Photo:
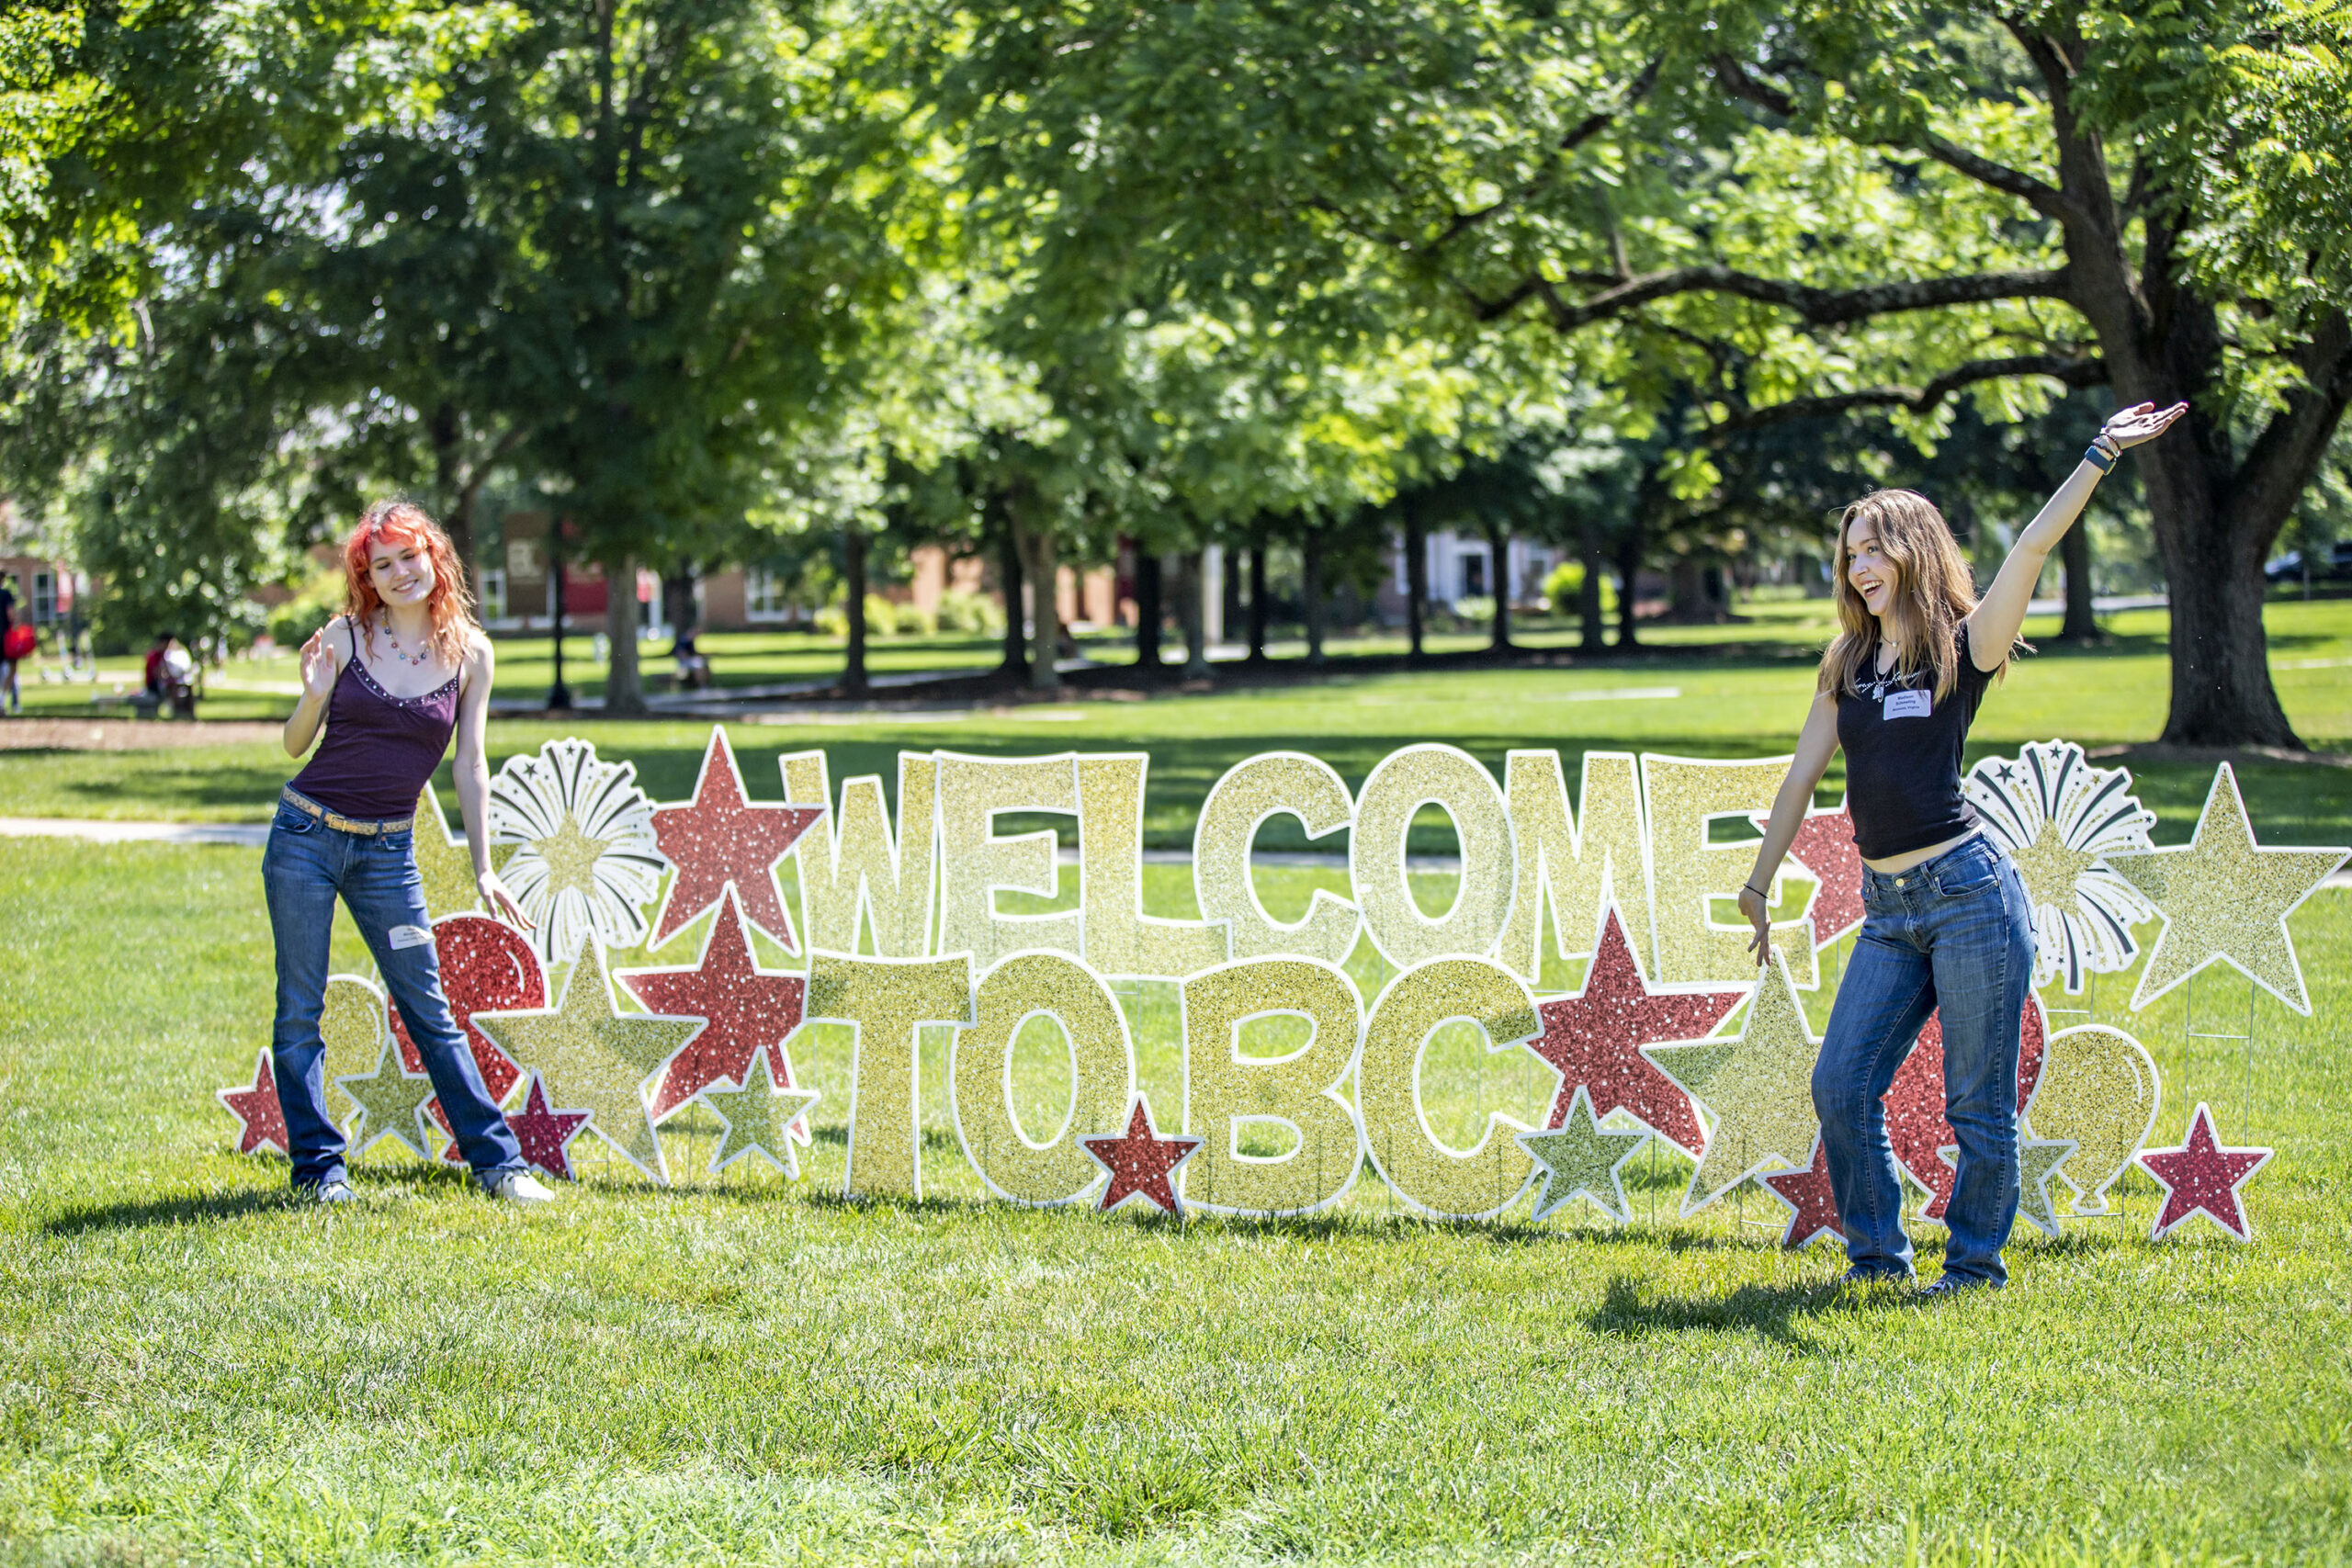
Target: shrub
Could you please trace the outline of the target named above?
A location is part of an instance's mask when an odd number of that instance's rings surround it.
[[[956,633],[995,635],[1001,632],[1004,624],[1001,607],[995,599],[980,593],[956,590],[944,593],[939,605],[937,618],[939,628]]]
[[[1565,616],[1576,615],[1579,611],[1585,577],[1583,562],[1570,558],[1558,564],[1545,580],[1544,589],[1551,614]],[[1601,610],[1604,615],[1613,614],[1616,606],[1614,581],[1604,572],[1601,581]]]
[[[345,593],[345,577],[340,566],[322,569],[299,586],[294,597],[267,612],[266,631],[280,649],[296,649],[343,609]]]

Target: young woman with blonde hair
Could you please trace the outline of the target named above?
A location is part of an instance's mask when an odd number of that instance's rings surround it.
[[[1848,802],[1864,869],[1865,921],[1842,980],[1811,1086],[1849,1260],[1849,1281],[1910,1279],[1913,1251],[1901,1222],[1902,1190],[1881,1101],[1929,1015],[1940,1013],[1948,1117],[1960,1145],[1944,1269],[1930,1293],[2007,1283],[2001,1255],[2018,1205],[2015,1096],[2021,1014],[2034,966],[2028,897],[2014,864],[1981,832],[1960,788],[1963,741],[1984,692],[2010,658],[2044,561],[2123,450],[2155,438],[2187,410],[2140,404],[2110,417],[2073,473],[2021,534],[1981,602],[1966,560],[1937,507],[1911,491],[1880,491],[1845,509],[1837,547],[1835,597],[1841,629],[1820,661],[1816,693],[1740,902],[1759,963],[1768,955],[1766,895],[1832,756],[1847,755]]]
[[[306,641],[300,652],[301,697],[281,737],[288,755],[300,758],[325,723],[325,737],[303,771],[283,790],[262,864],[277,960],[273,1075],[285,1117],[295,1191],[329,1203],[350,1201],[343,1135],[326,1112],[320,1034],[334,900],[342,897],[417,1048],[460,1151],[486,1192],[511,1202],[543,1202],[553,1195],[527,1173],[515,1139],[487,1092],[443,990],[411,833],[418,796],[455,737],[456,787],[484,907],[524,927],[529,923],[489,865],[484,818],[489,784],[482,733],[493,671],[492,648],[474,622],[462,572],[447,536],[422,508],[401,501],[373,504],[345,541],[346,611]]]

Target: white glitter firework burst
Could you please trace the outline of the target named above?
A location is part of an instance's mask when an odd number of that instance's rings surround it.
[[[1977,762],[1962,786],[1986,830],[2016,861],[2032,905],[2036,943],[2036,986],[2063,972],[2068,993],[2081,993],[2086,973],[2120,971],[2129,965],[2138,950],[2130,927],[2155,917],[2156,908],[2102,859],[2111,852],[2148,849],[2154,816],[2131,794],[2128,770],[2095,768],[2073,741],[2029,742],[2015,758],[1990,757]]]
[[[591,742],[569,738],[547,741],[538,753],[510,757],[492,781],[487,828],[493,842],[519,846],[501,870],[502,880],[537,926],[530,938],[549,962],[568,962],[592,931],[608,947],[633,947],[646,934],[645,907],[654,898],[668,862],[661,855],[652,829],[652,802],[635,783],[633,764],[601,761]]]

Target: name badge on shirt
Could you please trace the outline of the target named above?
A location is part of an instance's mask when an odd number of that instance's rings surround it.
[[[1886,721],[1907,717],[1929,717],[1932,712],[1931,693],[1926,690],[1906,690],[1886,694],[1883,701],[1883,719]]]

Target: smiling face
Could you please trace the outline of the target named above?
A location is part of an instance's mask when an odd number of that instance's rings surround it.
[[[1856,516],[1848,525],[1846,536],[1847,579],[1871,615],[1884,615],[1901,581],[1898,566],[1883,553],[1874,521],[1867,515]]]
[[[413,535],[401,538],[379,537],[371,543],[368,555],[369,579],[378,594],[388,605],[403,606],[425,604],[436,581],[431,557],[424,540]]]

